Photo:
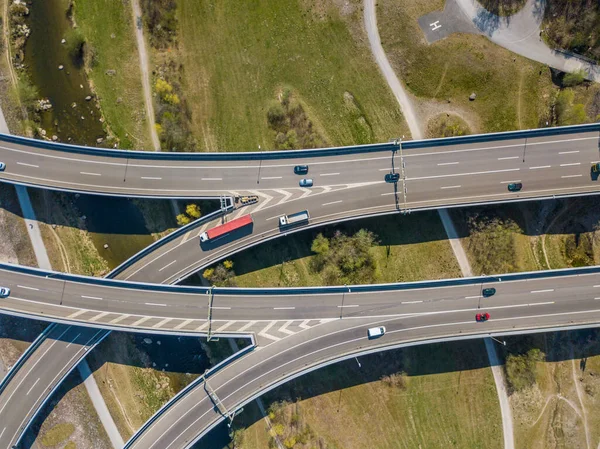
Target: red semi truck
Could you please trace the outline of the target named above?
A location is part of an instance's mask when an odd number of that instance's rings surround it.
[[[209,240],[213,240],[223,236],[243,227],[253,223],[252,215],[248,214],[223,224],[210,229],[204,232],[200,236],[200,241],[205,242]]]

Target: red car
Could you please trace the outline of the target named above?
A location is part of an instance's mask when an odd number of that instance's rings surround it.
[[[490,314],[486,312],[483,313],[480,313],[476,314],[476,321],[479,322],[484,322],[490,319]]]

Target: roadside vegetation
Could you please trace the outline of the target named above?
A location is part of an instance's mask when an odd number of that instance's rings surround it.
[[[475,274],[498,274],[512,272],[578,267],[596,265],[600,264],[600,214],[593,196],[553,201],[530,202],[519,204],[461,209],[453,209],[451,213]]]
[[[472,133],[489,132],[533,128],[546,125],[556,93],[548,68],[504,49],[482,36],[466,34],[454,34],[429,46],[416,20],[421,16],[444,7],[443,0],[380,0],[377,7],[379,30],[383,46],[394,69],[416,101],[418,115],[423,123],[429,123],[442,113],[458,116],[465,122]],[[521,1],[507,2],[490,0],[486,3],[511,4],[517,5]],[[472,93],[476,94],[474,101],[469,98]]]
[[[110,0],[78,0],[69,2],[69,11],[74,28],[67,32],[65,39],[71,56],[85,65],[86,71],[93,91],[97,97],[109,130],[118,140],[119,147],[127,149],[152,150],[149,135],[149,128],[145,112],[140,65],[134,33],[134,26],[130,2],[114,2]]]
[[[597,1],[591,0],[572,1],[566,0],[548,0],[544,14],[543,31],[542,36],[551,47],[562,49],[596,60],[600,62],[600,5]]]
[[[234,448],[261,449],[274,446],[275,437],[288,449],[320,448],[325,449],[356,449],[369,447],[385,449],[455,447],[500,448],[502,444],[502,431],[500,411],[491,373],[482,341],[474,340],[389,351],[359,358],[361,368],[354,359],[324,368],[283,385],[264,396],[273,428],[268,431],[263,420],[256,420],[251,411],[240,416],[235,424],[238,428],[234,434]]]
[[[522,9],[525,4],[526,4],[527,0],[477,0],[483,7],[494,14],[501,16],[509,16],[516,13]]]
[[[146,33],[153,51],[151,60],[154,65],[153,79],[155,121],[156,130],[159,137],[162,149],[168,151],[195,151],[197,147],[196,137],[192,135],[191,122],[191,113],[184,90],[183,83],[184,64],[179,50],[178,33],[179,28],[177,15],[178,5],[175,0],[142,0],[141,5]]]
[[[515,432],[516,447],[520,449],[541,449],[549,447],[596,447],[600,439],[600,420],[598,413],[600,409],[600,341],[598,329],[539,334],[530,336],[518,336],[507,338],[506,350],[528,366],[519,377],[520,388],[513,388],[510,396]],[[507,372],[509,364],[510,354],[507,358]]]
[[[184,0],[177,2],[177,51],[183,66],[177,72],[182,74],[183,90],[191,116],[190,124],[200,151],[253,151],[257,149],[296,148],[301,146],[344,145],[385,141],[408,133],[396,102],[373,60],[363,27],[362,4],[360,0],[341,2],[331,1],[293,0],[247,3],[227,0],[213,4],[205,1]]]
[[[25,434],[22,445],[26,447],[37,447],[41,449],[76,449],[83,448],[112,449],[110,441],[77,371],[75,371],[66,378],[48,402],[42,409]]]
[[[437,213],[433,212],[423,212],[418,214],[405,216],[393,215],[344,223],[334,227],[326,227],[317,231],[308,231],[287,236],[271,242],[268,247],[258,246],[232,257],[237,275],[233,280],[239,287],[314,286],[330,283],[375,282],[400,282],[427,279],[436,279],[462,276]]]

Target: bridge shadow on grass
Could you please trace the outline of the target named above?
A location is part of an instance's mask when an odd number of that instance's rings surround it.
[[[171,204],[171,200],[165,199],[132,199],[124,197],[115,197],[69,193],[33,188],[28,188],[32,204],[36,213],[37,220],[46,224],[87,230],[92,233],[105,234],[146,235],[153,233],[160,233],[177,227],[176,219]],[[1,207],[17,215],[22,216],[14,186],[7,184],[3,184],[2,188],[6,190]],[[199,204],[203,216],[219,208],[219,201],[201,200],[177,200],[179,209],[185,212],[186,204]],[[143,211],[149,212],[154,220],[149,223],[145,222]]]
[[[455,396],[469,394],[470,385],[461,383],[461,373],[489,367],[489,362],[483,339],[470,340],[424,345],[387,351],[351,359],[325,367],[290,381],[262,396],[266,409],[273,403],[283,401],[292,402],[305,400],[328,393],[340,394],[333,402],[343,402],[346,394],[343,390],[364,384],[382,381],[386,386],[399,392],[405,390],[409,393],[410,383],[419,377],[447,373],[456,373],[454,377],[444,379],[443,384],[445,390],[455,391]],[[507,347],[497,346],[502,364],[508,354],[522,354],[533,348],[537,348],[546,354],[546,362],[568,361],[573,358],[582,360],[579,364],[580,369],[585,369],[586,358],[600,355],[600,329],[583,330],[545,333],[507,337]],[[226,442],[230,442],[225,424],[215,429],[193,447],[197,449],[222,449]],[[244,406],[244,412],[235,418],[234,426],[237,430],[247,427],[263,418],[254,403]],[[379,405],[380,396],[376,396],[364,404],[364,408],[375,407]],[[321,411],[325,416],[330,413],[336,413],[336,409],[326,409]],[[490,383],[489,388],[495,388],[489,375]],[[429,383],[433,386],[436,379],[432,378]]]
[[[31,319],[18,317],[0,313],[0,339],[8,339],[13,341],[18,348],[24,351],[40,334],[50,323]]]
[[[165,375],[169,380],[168,389],[175,394],[196,379],[207,369],[231,355],[232,351],[228,341],[222,338],[209,344],[210,356],[206,351],[199,338],[117,332],[112,332],[101,344],[88,354],[86,359],[102,392],[104,384],[109,382],[117,395],[131,381],[137,389],[135,394],[145,396],[137,398],[158,407],[164,405],[170,396],[164,387]],[[39,435],[43,424],[47,421],[52,424],[44,427],[44,432],[54,425],[57,415],[61,422],[71,422],[76,425],[91,422],[88,416],[93,413],[91,404],[87,405],[87,393],[79,372],[76,367],[66,378],[40,412],[30,427],[20,445],[21,449],[35,449],[34,442]],[[119,370],[119,365],[144,369],[126,374]],[[235,339],[240,349],[250,343],[246,339]],[[110,363],[118,366],[112,371],[110,381],[106,374]],[[123,404],[127,405],[127,398],[121,398]],[[118,376],[127,377],[121,380]],[[117,385],[122,380],[123,384]]]
[[[412,245],[435,241],[446,241],[447,237],[437,211],[422,211],[408,215],[396,214],[364,219],[359,219],[299,232],[275,239],[232,256],[236,274],[241,275],[311,256],[311,243],[319,232],[330,237],[338,230],[352,234],[363,228],[370,230],[378,236],[379,245],[389,249],[394,246]],[[477,234],[489,224],[514,233],[535,236],[546,234],[572,235],[577,242],[582,234],[592,232],[600,225],[600,209],[597,205],[598,197],[590,196],[555,200],[534,201],[486,206],[455,208],[450,210],[459,238],[466,238]]]

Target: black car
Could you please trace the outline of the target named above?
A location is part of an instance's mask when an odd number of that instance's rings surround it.
[[[493,296],[496,292],[496,289],[494,288],[486,288],[482,290],[482,296],[485,297],[489,297]]]
[[[512,183],[508,184],[508,190],[511,192],[516,192],[521,190],[522,188],[522,183],[518,182],[519,183]]]
[[[398,182],[400,175],[399,173],[395,173],[391,172],[386,174],[384,179],[385,179],[386,182],[391,183]]]
[[[302,175],[307,174],[309,169],[308,165],[298,165],[294,167],[294,173],[298,175]]]

